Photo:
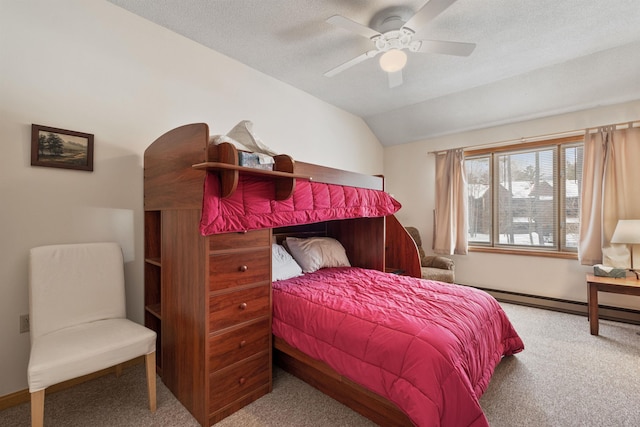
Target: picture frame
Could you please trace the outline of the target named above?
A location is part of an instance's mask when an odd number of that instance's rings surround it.
[[[32,124],[31,147],[31,166],[38,166],[69,169],[87,171],[93,171],[93,163],[94,135],[80,132],[33,124]]]

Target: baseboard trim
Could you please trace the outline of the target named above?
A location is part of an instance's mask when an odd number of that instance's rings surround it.
[[[64,390],[93,379],[112,374],[118,375],[122,368],[127,368],[135,365],[144,363],[144,356],[141,356],[124,363],[89,374],[60,383],[51,386],[46,389],[46,394],[48,394]],[[2,410],[25,403],[30,402],[30,394],[28,389],[18,391],[0,397],[0,410]]]
[[[588,308],[587,303],[561,299],[514,292],[480,287],[476,288],[487,292],[499,301],[568,313],[587,316],[588,314]],[[617,307],[603,305],[599,305],[599,319],[609,320],[633,324],[640,324],[640,311]]]

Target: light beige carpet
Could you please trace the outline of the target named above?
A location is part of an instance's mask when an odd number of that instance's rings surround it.
[[[525,343],[526,349],[516,356],[504,359],[498,366],[490,384],[480,402],[492,427],[545,426],[563,427],[640,426],[640,335],[640,326],[604,321],[600,325],[600,336],[590,336],[588,322],[585,317],[507,304],[502,304]],[[159,380],[158,385],[158,411],[152,415],[147,408],[146,384],[143,365],[126,369],[120,378],[111,375],[47,396],[45,407],[45,426],[68,427],[105,426],[199,426],[193,418]],[[374,426],[371,422],[277,367],[274,371],[274,391],[222,421],[216,427],[266,427]],[[0,412],[0,426],[22,427],[30,426],[29,405],[24,404]]]

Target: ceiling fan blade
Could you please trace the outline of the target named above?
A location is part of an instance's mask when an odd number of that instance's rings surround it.
[[[420,47],[415,50],[417,52],[424,52],[460,56],[468,56],[472,53],[477,44],[471,43],[444,41],[420,40]]]
[[[323,74],[327,77],[332,77],[341,72],[357,64],[366,60],[367,59],[375,57],[380,51],[376,50],[371,50],[364,53],[328,71]]]
[[[404,24],[403,28],[408,28],[417,33],[423,27],[455,2],[457,0],[430,0]]]
[[[402,70],[398,70],[400,71],[392,72],[388,73],[388,76],[389,88],[394,88],[403,84],[403,77]]]
[[[327,22],[331,24],[344,29],[348,31],[356,33],[365,37],[370,38],[381,35],[380,33],[368,27],[340,15],[335,15],[327,19]]]

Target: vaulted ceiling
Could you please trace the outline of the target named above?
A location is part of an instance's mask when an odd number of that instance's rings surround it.
[[[442,135],[640,99],[640,4],[635,0],[369,0],[108,0],[134,13],[325,101],[363,118],[383,145],[400,144]],[[377,56],[356,64],[329,78],[324,73],[374,48],[371,39],[326,21],[332,16],[340,15],[366,27],[380,24],[380,16],[391,10],[406,20],[428,3],[434,11],[440,6],[445,9],[415,30],[414,39],[476,43],[475,49],[468,57],[409,51],[400,86],[389,88],[387,73],[381,70]]]

